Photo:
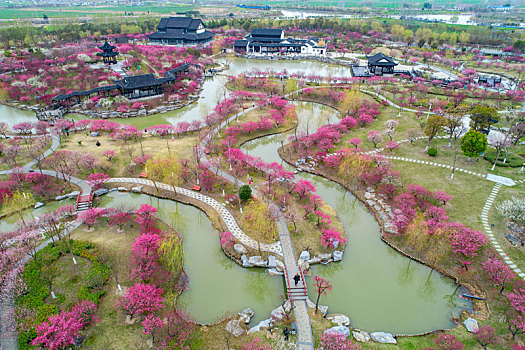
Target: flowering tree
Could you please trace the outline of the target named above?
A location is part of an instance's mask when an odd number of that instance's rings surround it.
[[[382,136],[379,132],[375,130],[371,130],[371,131],[367,133],[368,139],[374,146],[375,149],[378,146],[376,145],[380,143],[383,141],[383,137]]]
[[[146,232],[137,237],[132,245],[132,254],[131,258],[132,272],[131,271],[132,276],[140,278],[142,280],[147,280],[151,278],[158,265],[158,260],[159,256],[158,251],[161,238],[158,234],[154,233]]]
[[[111,161],[115,154],[115,151],[113,150],[105,150],[102,154],[103,156],[107,158],[108,161]]]
[[[136,284],[133,286],[128,288],[125,295],[118,301],[118,305],[131,319],[135,316],[144,315],[148,315],[160,309],[163,303],[164,299],[162,296],[163,290],[152,285],[146,284]]]
[[[456,230],[452,235],[450,243],[452,247],[453,252],[459,254],[464,260],[461,262],[466,271],[470,264],[470,259],[471,259],[478,255],[479,250],[485,245],[488,241],[481,231],[477,231],[467,227],[463,225],[460,226],[458,225]]]
[[[319,346],[316,350],[360,350],[363,348],[359,344],[355,343],[350,339],[346,337],[339,333],[333,332],[324,332],[320,337],[320,342]]]
[[[139,209],[135,213],[135,221],[140,227],[142,232],[146,232],[155,227],[156,215],[157,209],[147,204],[142,204]]]
[[[509,280],[514,278],[515,276],[511,269],[502,261],[498,259],[494,258],[490,258],[482,264],[482,266],[488,278],[492,281],[493,285],[500,288],[500,293],[501,295],[505,287],[505,282]]]
[[[67,348],[74,344],[81,330],[97,321],[95,315],[97,307],[92,301],[84,300],[74,306],[68,311],[63,311],[56,315],[50,317],[45,321],[36,327],[37,336],[30,344],[44,347],[45,349],[56,350]]]
[[[125,210],[120,210],[116,210],[111,212],[111,214],[109,220],[109,225],[116,225],[118,226],[120,230],[122,230],[124,225],[129,222],[131,218],[131,214],[129,211]]]
[[[350,140],[349,138],[349,143],[355,147],[356,149],[362,144],[362,140],[359,138],[351,138]]]
[[[453,336],[455,335],[442,333],[442,334],[437,335],[439,336],[435,339],[436,349],[439,350],[460,350],[464,349],[464,344]]]
[[[481,346],[485,349],[487,349],[488,345],[497,344],[497,339],[495,331],[493,327],[489,325],[484,325],[482,326],[481,326],[476,334],[476,339]]]
[[[324,246],[328,247],[332,247],[334,248],[338,246],[340,244],[345,242],[346,240],[342,235],[341,233],[337,231],[334,227],[331,227],[327,229],[321,228],[322,233],[321,242]]]
[[[105,212],[104,208],[91,208],[85,211],[84,211],[79,214],[79,218],[88,226],[88,229],[91,229],[92,226],[94,226],[98,219],[103,216]]]
[[[314,283],[313,285],[317,294],[315,313],[317,314],[320,297],[322,295],[326,295],[326,293],[332,289],[332,285],[331,285],[330,281],[326,280],[321,277],[316,275],[315,277],[314,275]]]
[[[107,174],[103,173],[95,173],[88,175],[88,183],[95,189],[101,188],[105,180],[109,179],[109,177]]]
[[[232,248],[235,242],[235,239],[231,232],[227,231],[220,234],[220,245],[223,247],[230,249]]]
[[[242,346],[242,350],[271,350],[271,348],[267,343],[263,343],[265,342],[259,340],[259,338],[253,338],[249,343],[245,344]]]

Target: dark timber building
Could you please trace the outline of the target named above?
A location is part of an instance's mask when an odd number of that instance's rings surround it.
[[[213,38],[214,34],[206,30],[204,24],[201,19],[195,19],[188,17],[170,17],[168,18],[162,18],[157,28],[157,32],[148,35],[148,37],[152,43],[175,45],[197,45],[207,43]]]
[[[368,69],[370,73],[380,76],[384,74],[394,74],[394,67],[398,65],[393,59],[381,53],[374,54],[376,55],[366,57],[368,61]]]
[[[117,64],[117,60],[116,56],[120,53],[116,51],[116,47],[108,43],[107,39],[106,39],[103,45],[97,47],[103,52],[99,52],[95,55],[102,57],[104,63],[109,64]]]
[[[113,85],[104,86],[85,91],[77,91],[64,95],[57,95],[51,100],[62,105],[80,102],[82,98],[91,96],[95,94],[102,96],[112,96],[120,93],[129,99],[133,99],[163,94],[165,86],[174,82],[178,76],[186,72],[190,66],[187,63],[180,66],[164,73],[162,78],[155,77],[152,73],[143,75],[129,76],[119,80],[115,80]]]

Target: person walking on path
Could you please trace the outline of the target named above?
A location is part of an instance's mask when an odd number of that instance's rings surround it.
[[[283,331],[283,334],[286,342],[287,341],[289,340],[289,331],[287,327],[285,327]]]
[[[295,286],[297,286],[299,281],[300,281],[301,277],[300,277],[299,273],[295,273],[297,274],[293,277],[293,279],[295,282]]]

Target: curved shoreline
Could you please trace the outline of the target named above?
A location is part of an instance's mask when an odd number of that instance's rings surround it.
[[[364,200],[363,196],[345,185],[338,179],[317,171],[311,171],[304,168],[303,172],[318,176],[338,184],[360,201],[374,217],[380,227],[380,239],[386,244],[397,252],[404,256],[430,268],[451,279],[459,286],[465,287],[469,291],[473,290],[479,292],[486,298],[486,293],[478,288],[465,283],[460,282],[458,278],[439,268],[431,265],[431,264],[409,254],[404,251],[399,247],[385,238],[384,233],[384,223],[380,218],[377,212]],[[278,150],[279,156],[288,164],[294,167],[296,166],[288,159],[281,154],[285,152],[281,146]],[[488,311],[488,307],[485,302],[481,303],[485,306],[486,311]],[[420,334],[423,335],[431,333],[436,331]],[[478,312],[482,310],[482,308],[477,308]],[[479,307],[479,305],[473,303],[473,305]],[[465,310],[461,311],[465,313]]]

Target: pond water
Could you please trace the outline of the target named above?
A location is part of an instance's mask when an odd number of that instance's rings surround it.
[[[0,104],[0,121],[6,122],[11,128],[15,124],[22,122],[27,122],[27,121],[31,122],[36,121],[36,118],[34,112],[27,111]]]
[[[280,305],[280,296],[285,294],[283,280],[270,275],[263,269],[244,269],[225,256],[219,244],[218,232],[213,227],[205,213],[195,207],[142,194],[112,192],[102,197],[100,206],[109,207],[131,206],[136,209],[142,204],[148,204],[158,209],[157,216],[169,224],[182,234],[184,247],[184,263],[186,272],[189,278],[188,288],[179,299],[184,310],[196,321],[200,323],[212,323],[228,313],[238,313],[242,308],[250,307],[255,311],[255,315],[251,322],[252,325],[268,318],[271,311]]]
[[[398,253],[380,240],[379,224],[363,204],[341,186],[333,182],[312,174],[298,173],[296,177],[301,177],[313,183],[319,196],[336,210],[344,226],[349,238],[342,262],[328,265],[316,265],[312,267],[312,275],[318,275],[331,281],[334,288],[327,295],[321,297],[321,304],[329,305],[329,312],[339,312],[349,316],[353,326],[372,331],[385,331],[401,334],[414,334],[453,326],[450,318],[457,315],[461,307],[470,307],[464,300],[457,298],[456,284],[450,279],[423,265],[409,259]],[[280,159],[277,150],[285,136],[273,135],[246,143],[242,147],[243,151],[247,152],[252,156],[258,156],[268,161],[281,163],[290,170],[294,170]],[[304,102],[297,105],[299,120],[299,128],[305,130],[308,118],[311,125],[322,125],[326,120],[326,113],[335,113],[330,107]],[[316,297],[311,276],[308,281],[310,299],[314,301]]]
[[[58,207],[70,204],[74,204],[75,200],[65,199],[60,201],[49,201],[43,206],[37,209],[29,209],[22,211],[22,216],[26,222],[30,221],[39,216],[52,211],[56,210]],[[16,230],[17,224],[21,219],[19,214],[16,214],[0,219],[0,233],[9,232]]]

